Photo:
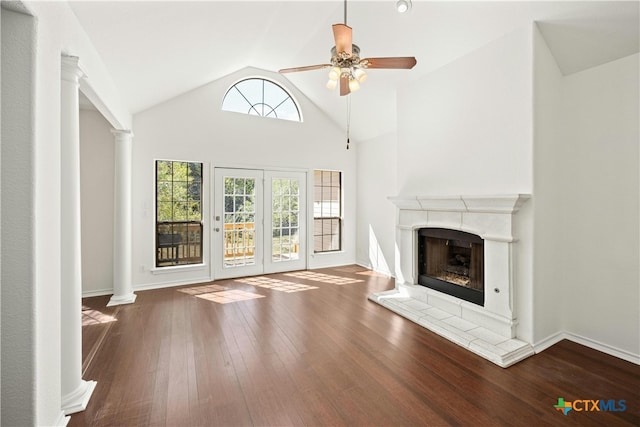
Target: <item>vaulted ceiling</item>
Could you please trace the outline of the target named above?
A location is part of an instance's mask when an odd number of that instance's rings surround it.
[[[101,56],[132,113],[137,113],[171,98],[246,67],[252,67],[273,72],[283,68],[328,62],[333,41],[331,24],[344,22],[344,1],[257,1],[235,0],[231,1],[70,1],[71,7]],[[347,5],[347,24],[353,28],[353,42],[361,47],[361,57],[416,56],[418,63],[412,70],[370,70],[368,79],[359,91],[351,95],[352,108],[351,131],[354,140],[365,140],[394,131],[396,123],[395,94],[397,89],[513,30],[536,20],[563,73],[568,74],[639,52],[639,3],[635,1],[502,2],[414,1],[409,13],[400,14],[395,11],[395,0],[350,0]],[[285,77],[341,127],[346,123],[346,99],[325,88],[327,77],[326,69],[289,74]]]

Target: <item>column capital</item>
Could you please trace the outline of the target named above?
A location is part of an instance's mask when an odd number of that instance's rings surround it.
[[[117,138],[115,139],[122,139],[133,138],[134,134],[131,130],[127,130],[111,129],[111,133]]]
[[[72,83],[78,84],[80,79],[86,77],[86,74],[82,68],[80,64],[80,60],[78,56],[73,56],[63,55],[61,61],[61,78]]]

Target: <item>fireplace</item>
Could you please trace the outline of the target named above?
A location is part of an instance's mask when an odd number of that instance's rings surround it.
[[[477,235],[461,231],[441,228],[422,228],[417,230],[418,238],[417,264],[418,268],[418,284],[484,307],[484,240]]]
[[[520,246],[516,233],[517,213],[530,196],[525,194],[477,196],[400,196],[388,198],[397,206],[395,275],[396,284],[394,289],[369,295],[369,299],[501,366],[505,367],[534,354],[532,345],[518,338],[517,328],[519,321],[517,315],[519,286],[518,279],[522,277],[516,270]]]

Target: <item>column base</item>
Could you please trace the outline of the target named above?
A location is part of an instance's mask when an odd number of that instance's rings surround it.
[[[107,305],[107,307],[126,304],[130,304],[135,302],[137,295],[132,292],[131,293],[123,295],[113,295]]]
[[[74,391],[68,395],[62,398],[62,409],[65,415],[70,415],[79,412],[84,411],[86,408],[97,383],[96,381],[87,381],[81,380],[81,385]]]
[[[70,420],[70,416],[65,415],[64,411],[61,410],[61,411],[57,419],[51,424],[52,426],[61,427],[66,427],[68,424]]]

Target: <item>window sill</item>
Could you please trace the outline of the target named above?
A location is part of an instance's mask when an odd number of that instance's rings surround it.
[[[342,254],[347,253],[343,250],[339,250],[337,251],[331,251],[319,252],[315,252],[314,251],[313,256],[324,256],[336,254]]]
[[[176,266],[164,267],[155,267],[150,269],[150,272],[155,275],[156,274],[165,274],[186,272],[195,271],[205,270],[208,266],[204,263],[199,264],[193,264]]]

